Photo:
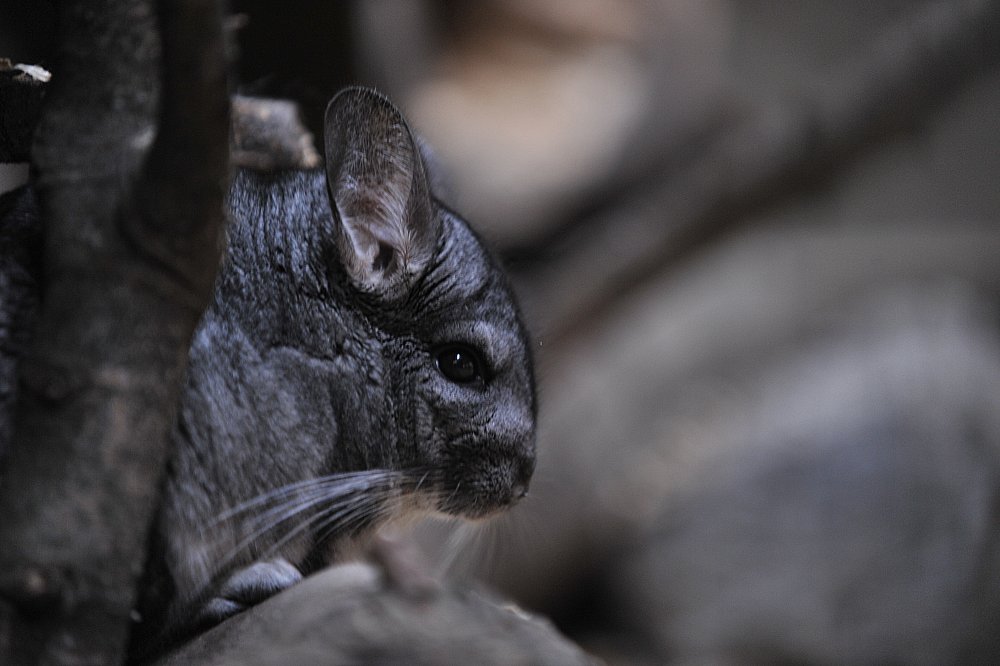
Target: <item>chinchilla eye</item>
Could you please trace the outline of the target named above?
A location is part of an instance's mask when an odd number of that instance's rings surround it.
[[[437,367],[444,377],[457,384],[471,384],[483,381],[485,365],[479,352],[465,345],[451,344],[443,347],[437,352],[436,359]]]

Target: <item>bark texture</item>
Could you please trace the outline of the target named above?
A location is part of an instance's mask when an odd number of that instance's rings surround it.
[[[43,98],[46,78],[43,70],[27,67],[13,65],[10,61],[0,58],[0,106],[4,107],[0,115],[0,163],[28,161],[31,141]]]
[[[20,391],[12,449],[0,485],[0,657],[2,663],[109,664],[122,660],[148,530],[168,450],[168,436],[191,333],[209,296],[218,259],[227,171],[228,101],[221,12],[215,0],[178,0],[156,4],[137,0],[61,3],[57,17],[58,51],[31,154],[44,229],[42,297],[31,348],[20,366]]]

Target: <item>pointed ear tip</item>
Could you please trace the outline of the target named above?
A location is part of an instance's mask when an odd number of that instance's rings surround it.
[[[372,88],[354,85],[344,88],[337,92],[327,105],[324,116],[327,122],[334,120],[336,115],[342,111],[352,108],[362,110],[370,110],[379,107],[390,110],[397,114],[401,114],[396,106],[383,94]]]

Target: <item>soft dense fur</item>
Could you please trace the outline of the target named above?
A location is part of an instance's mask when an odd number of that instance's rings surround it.
[[[175,438],[176,446],[155,541],[164,561],[152,564],[156,594],[146,622],[154,622],[156,604],[170,608],[166,625],[216,621],[294,582],[302,574],[333,559],[379,523],[418,511],[479,518],[509,506],[524,494],[534,466],[535,398],[527,338],[504,275],[465,222],[430,195],[421,153],[400,114],[384,97],[367,90],[350,88],[332,101],[326,118],[326,171],[275,174],[237,173],[232,187],[227,250],[214,298],[195,334]]]

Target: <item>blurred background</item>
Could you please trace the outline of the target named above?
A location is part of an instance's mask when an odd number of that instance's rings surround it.
[[[1000,3],[983,0],[798,1],[754,0],[368,0],[355,2],[232,0],[241,93],[294,99],[316,137],[325,101],[345,83],[371,84],[393,97],[433,148],[446,199],[490,241],[509,268],[534,338],[541,402],[538,468],[529,499],[495,524],[423,534],[431,561],[459,576],[476,577],[553,620],[562,631],[610,663],[926,664],[995,662],[1000,655],[1000,132]],[[44,3],[14,1],[0,25],[1,56],[45,64]]]

